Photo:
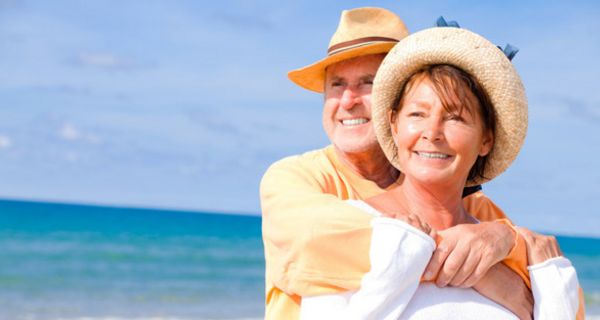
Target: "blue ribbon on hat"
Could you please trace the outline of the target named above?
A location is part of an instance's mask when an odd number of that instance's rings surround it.
[[[519,49],[518,48],[507,43],[504,49],[501,48],[501,46],[497,46],[506,56],[511,62],[514,57],[519,51]]]
[[[446,21],[444,17],[442,16],[441,16],[437,19],[436,24],[436,26],[439,27],[451,27],[460,28],[459,24],[455,21]]]
[[[504,54],[507,58],[511,61],[519,51],[520,50],[516,47],[512,45],[508,44],[506,44],[504,49],[503,50],[501,46],[497,46]],[[444,17],[440,16],[436,21],[436,26],[439,27],[451,27],[460,28],[458,22],[454,21],[446,21]]]

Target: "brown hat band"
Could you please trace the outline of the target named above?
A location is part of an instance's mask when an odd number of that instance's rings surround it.
[[[399,42],[399,40],[398,39],[383,37],[363,37],[365,38],[361,38],[348,41],[339,43],[332,46],[328,49],[328,55],[331,55],[340,51],[341,51],[346,48],[354,46],[358,44],[364,43],[381,41],[382,42]]]

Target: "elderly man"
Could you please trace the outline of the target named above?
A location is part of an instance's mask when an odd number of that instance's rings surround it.
[[[393,187],[400,174],[387,160],[378,144],[371,122],[371,86],[376,72],[387,52],[409,33],[403,23],[395,14],[381,8],[360,8],[343,12],[338,28],[330,42],[327,57],[309,66],[290,72],[288,77],[301,87],[324,94],[323,126],[332,144],[328,147],[278,161],[267,170],[261,183],[261,200],[263,215],[263,234],[266,262],[266,319],[298,319],[301,297],[358,289],[363,275],[370,269],[368,253],[371,236],[370,217],[354,207],[346,204],[342,200],[368,198]],[[473,287],[484,295],[508,308],[521,318],[530,318],[533,300],[528,288],[527,259],[524,245],[518,234],[501,221],[453,227],[442,232],[444,240],[439,244],[425,273],[424,280],[435,280],[438,285]],[[506,218],[503,214],[479,189],[465,190],[465,207],[482,222]]]

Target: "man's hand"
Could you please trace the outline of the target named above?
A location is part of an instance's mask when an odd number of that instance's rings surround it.
[[[562,253],[555,237],[553,236],[547,236],[533,232],[525,228],[517,227],[518,231],[524,239],[527,247],[528,259],[528,264],[532,265],[540,263],[552,258],[562,256]]]
[[[408,224],[414,227],[430,236],[435,239],[437,235],[436,230],[430,227],[428,223],[415,214],[402,212],[398,212],[392,213],[385,212],[382,214],[386,217],[395,219],[403,221]]]
[[[483,278],[472,287],[484,296],[507,308],[521,319],[532,319],[533,307],[533,297],[532,293],[528,288],[522,278],[505,265],[500,262],[490,268]]]
[[[515,240],[515,232],[506,225],[495,222],[483,222],[478,224],[461,224],[437,233],[443,238],[438,245],[424,273],[424,280],[432,280],[437,278],[436,286],[443,287],[448,285],[458,287],[471,287],[478,283],[492,266],[503,260],[514,246]]]

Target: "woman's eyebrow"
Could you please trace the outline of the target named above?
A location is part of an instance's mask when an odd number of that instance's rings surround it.
[[[417,100],[411,100],[413,101],[406,102],[401,106],[399,107],[403,110],[406,110],[405,106],[406,107],[410,107],[420,109],[424,109],[428,110],[431,109],[431,105],[429,103]]]

